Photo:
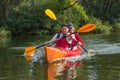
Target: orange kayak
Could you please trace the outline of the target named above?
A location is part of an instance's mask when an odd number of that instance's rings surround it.
[[[51,47],[47,47],[46,45],[45,50],[45,52],[48,63],[50,63],[55,60],[59,58],[63,58],[76,56],[81,54],[82,53],[82,49],[80,48],[76,50],[68,50],[60,48]]]

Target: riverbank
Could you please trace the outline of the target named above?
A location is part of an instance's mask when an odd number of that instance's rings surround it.
[[[23,33],[22,33],[18,35],[14,35],[10,34],[13,33],[9,30],[2,28],[0,28],[0,37],[14,37],[27,36],[37,36],[38,35],[43,36],[43,34],[46,35],[54,35],[55,33],[55,32],[51,34],[49,34],[49,31],[45,31],[47,30],[43,31],[45,30],[37,31],[36,34],[27,34],[27,35]],[[97,28],[91,32],[89,32],[89,34],[106,34],[115,33],[119,33],[120,28],[119,27],[117,28],[112,28],[104,25],[102,26],[97,26]],[[17,32],[18,31],[15,31],[16,33],[13,34],[17,34]],[[87,34],[88,34],[88,33],[84,33],[84,35]],[[97,23],[96,25],[98,25]],[[22,32],[22,31],[21,30],[21,32]],[[34,33],[34,32],[33,31],[33,33]]]

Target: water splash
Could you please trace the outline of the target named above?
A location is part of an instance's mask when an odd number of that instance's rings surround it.
[[[91,50],[89,50],[88,53],[84,53],[84,54],[71,57],[59,58],[52,61],[51,63],[55,63],[54,62],[63,60],[73,62],[80,61],[84,59],[91,59],[93,55],[94,57],[97,53]]]
[[[101,44],[91,45],[90,48],[92,48],[98,52],[100,53],[98,54],[111,54],[120,53],[120,43],[115,43],[117,44]]]
[[[43,63],[44,62],[44,58],[45,56],[42,51],[43,50],[37,49],[36,52],[32,57],[32,61],[34,62],[38,62]]]

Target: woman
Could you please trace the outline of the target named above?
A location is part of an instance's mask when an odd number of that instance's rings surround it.
[[[80,36],[78,35],[79,34],[75,32],[75,29],[72,23],[70,23],[69,25],[68,23],[69,33],[73,33],[71,36],[71,38],[72,40],[70,44],[71,44],[70,47],[71,45],[71,49],[75,49],[81,46],[78,45],[80,45],[84,46],[84,43]]]

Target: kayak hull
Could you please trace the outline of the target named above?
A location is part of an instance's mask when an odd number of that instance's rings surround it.
[[[55,60],[59,58],[63,58],[76,56],[81,54],[82,53],[82,49],[80,48],[76,50],[66,50],[61,48],[49,47],[46,46],[45,48],[45,52],[46,58],[48,63],[50,63]]]

